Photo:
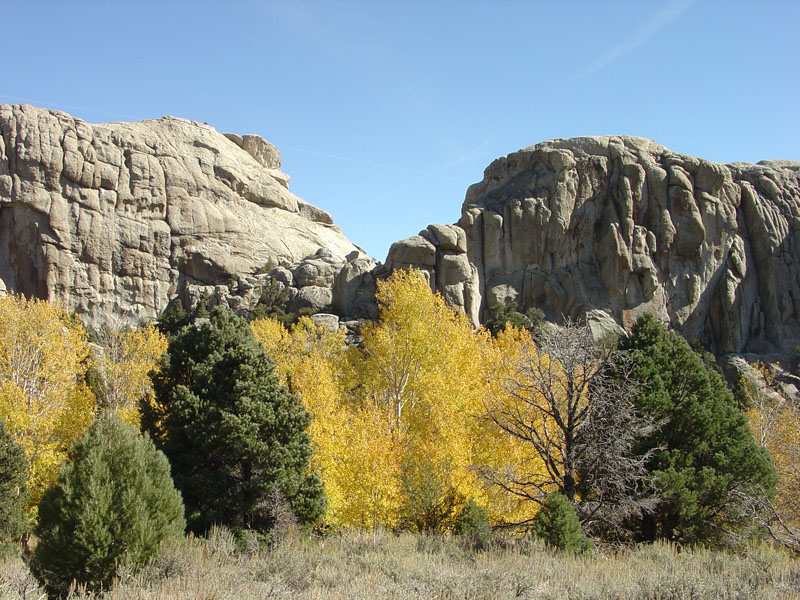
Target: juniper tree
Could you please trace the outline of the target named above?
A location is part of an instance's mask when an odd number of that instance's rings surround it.
[[[35,530],[39,540],[35,552],[34,571],[50,591],[60,594],[66,593],[73,582],[85,585],[90,592],[108,588],[122,563],[135,566],[142,565],[155,554],[162,539],[183,535],[185,524],[181,498],[172,481],[168,461],[162,453],[158,452],[149,438],[141,436],[135,428],[124,423],[117,414],[106,411],[100,414],[81,439],[72,446],[55,485],[46,492],[39,506],[39,524]]]
[[[301,524],[315,523],[324,513],[325,501],[321,482],[316,475],[307,473],[311,444],[307,431],[311,417],[297,396],[280,383],[273,363],[244,320],[219,306],[212,311],[209,321],[199,326],[186,327],[171,339],[158,371],[152,374],[156,399],[142,406],[142,425],[154,438],[170,460],[176,484],[183,494],[189,530],[203,534],[213,523],[237,529],[269,530],[275,523],[268,500],[276,489],[287,500]]]
[[[644,438],[638,447],[639,453],[651,453],[647,464],[662,497],[655,511],[637,521],[638,538],[645,541],[660,538],[692,543],[718,539],[725,529],[737,526],[742,513],[735,500],[749,490],[770,490],[774,488],[775,476],[768,455],[756,445],[744,414],[737,407],[737,403],[719,372],[692,350],[688,343],[676,334],[668,332],[652,315],[645,315],[636,322],[630,336],[620,341],[619,348],[630,356],[636,376],[644,383],[636,397],[637,407],[662,425]]]
[[[28,520],[25,508],[28,499],[27,484],[27,463],[23,449],[13,438],[6,428],[4,420],[0,418],[0,555],[10,548],[11,544],[27,533],[28,529]]]
[[[583,532],[578,518],[573,506],[565,495],[559,492],[552,492],[546,498],[542,508],[535,519],[531,532],[533,536],[543,541],[550,547],[573,554],[591,553],[591,547]]]

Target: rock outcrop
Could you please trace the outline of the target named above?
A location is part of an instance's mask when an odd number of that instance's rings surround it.
[[[513,300],[522,308],[540,307],[550,319],[585,318],[605,330],[628,326],[643,312],[653,312],[688,339],[701,339],[718,354],[792,352],[800,341],[800,165],[790,161],[720,164],[675,153],[645,138],[621,137],[591,137],[548,141],[495,160],[486,170],[482,181],[469,188],[457,226],[432,225],[418,235],[395,243],[388,254],[387,268],[414,265],[426,271],[434,288],[469,314],[475,323],[487,320],[493,305]]]
[[[551,140],[500,158],[487,167],[483,181],[470,187],[457,225],[435,225],[392,245],[385,265],[378,264],[345,238],[328,213],[291,194],[278,150],[257,135],[220,134],[207,125],[172,117],[137,123],[88,124],[64,113],[25,106],[0,106],[0,293],[6,290],[62,302],[93,324],[135,322],[156,316],[176,294],[188,303],[226,304],[244,315],[255,308],[265,289],[285,289],[289,310],[312,309],[326,327],[337,328],[337,319],[375,318],[374,281],[401,267],[422,268],[436,291],[479,323],[491,317],[491,306],[513,300],[523,309],[538,307],[554,322],[566,317],[587,319],[597,333],[628,327],[639,314],[651,311],[689,339],[700,338],[718,354],[788,355],[800,342],[800,163],[785,161],[721,164],[674,153],[649,140],[624,136]]]
[[[156,316],[176,294],[191,304],[203,295],[229,301],[232,307],[246,311],[258,298],[259,288],[273,266],[289,273],[292,300],[299,306],[355,308],[370,289],[368,273],[375,263],[345,237],[327,212],[303,201],[288,191],[289,178],[280,171],[281,160],[279,150],[258,136],[221,135],[208,125],[172,117],[136,123],[89,124],[64,113],[22,105],[0,105],[0,289],[61,302],[95,324],[109,321],[133,323]]]

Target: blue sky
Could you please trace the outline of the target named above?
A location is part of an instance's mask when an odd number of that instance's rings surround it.
[[[26,103],[64,110],[91,122],[149,119],[169,114],[207,122],[221,132],[258,133],[280,148],[293,192],[330,212],[349,238],[382,261],[391,242],[415,234],[430,223],[455,223],[468,185],[481,179],[484,168],[495,158],[549,138],[625,133],[648,137],[676,151],[725,162],[783,158],[800,160],[800,1],[710,0],[423,2],[274,1],[48,2],[29,0],[3,6],[4,35],[0,36],[0,103]]]

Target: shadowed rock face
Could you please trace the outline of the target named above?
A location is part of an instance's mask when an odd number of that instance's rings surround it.
[[[156,316],[177,293],[191,302],[200,294],[230,286],[231,280],[256,299],[257,271],[268,264],[290,266],[314,257],[320,248],[327,250],[325,276],[333,280],[347,264],[351,274],[370,270],[374,263],[345,238],[328,213],[289,193],[287,176],[280,171],[280,152],[258,136],[224,136],[206,125],[172,117],[136,123],[89,124],[64,113],[26,106],[0,106],[0,288],[60,302],[92,322],[134,322]],[[341,303],[330,291],[317,302]],[[339,282],[354,297],[357,282]]]
[[[483,180],[469,188],[457,226],[431,226],[417,236],[393,244],[387,259],[388,269],[414,264],[427,271],[433,287],[467,312],[475,322],[487,320],[492,305],[514,299],[522,308],[540,306],[551,320],[584,317],[605,327],[628,326],[643,312],[652,312],[689,339],[699,338],[711,344],[715,353],[792,351],[800,339],[800,163],[785,161],[725,165],[674,153],[646,139],[623,136],[551,140],[498,159],[486,169]]]

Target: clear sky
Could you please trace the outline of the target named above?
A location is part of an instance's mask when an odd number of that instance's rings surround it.
[[[800,1],[791,0],[486,1],[213,1],[20,1],[4,3],[0,56],[0,101],[58,108],[91,122],[150,119],[170,114],[208,123],[221,132],[258,133],[279,147],[294,193],[331,212],[349,239],[382,261],[391,243],[434,223],[456,222],[467,187],[482,178],[483,169],[495,158],[549,138],[626,133],[650,138],[676,151],[725,162],[783,158],[800,160]]]

